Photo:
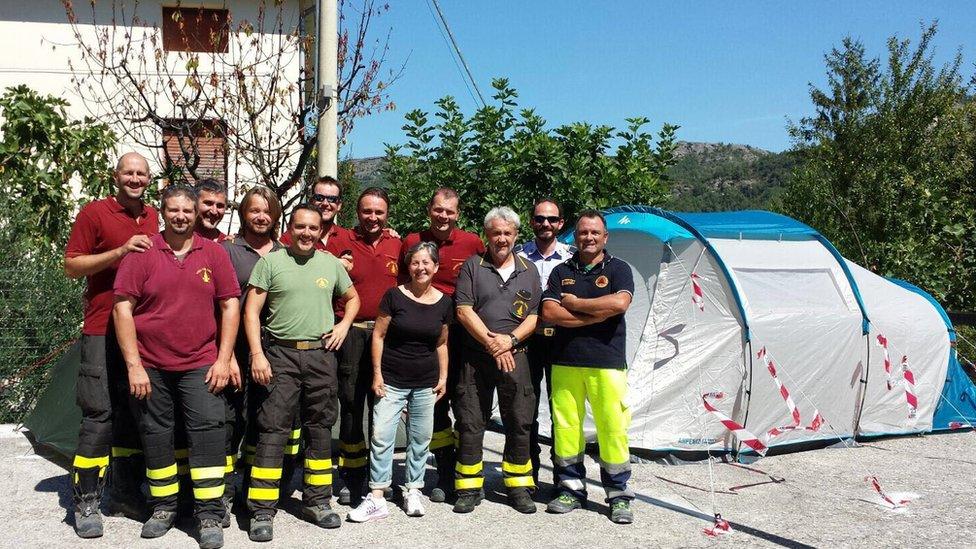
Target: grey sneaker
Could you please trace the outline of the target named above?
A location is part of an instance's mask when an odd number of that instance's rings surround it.
[[[273,517],[268,514],[258,514],[251,518],[248,534],[250,540],[257,542],[267,542],[273,540]]]
[[[74,527],[76,534],[81,538],[95,538],[103,536],[103,525],[102,518],[99,508],[99,500],[96,498],[86,498],[79,501],[76,505],[74,513],[75,524]]]
[[[445,502],[447,498],[447,492],[443,488],[438,486],[431,490],[429,498],[431,502],[440,503]]]
[[[629,524],[633,522],[634,518],[630,506],[630,500],[623,498],[616,498],[610,502],[611,510],[611,521],[617,524]]]
[[[224,546],[224,542],[222,528],[220,522],[215,519],[204,519],[200,521],[199,538],[199,545],[200,549],[218,549]]]
[[[176,512],[172,511],[156,510],[149,519],[143,525],[141,533],[141,537],[150,539],[160,537],[166,534],[173,525],[176,519]]]
[[[341,519],[337,513],[333,511],[328,503],[303,507],[301,513],[304,519],[320,527],[330,529],[341,527]]]
[[[568,493],[561,493],[561,494],[549,502],[547,506],[547,512],[551,513],[560,514],[568,513],[575,509],[579,509],[583,506],[580,499]]]

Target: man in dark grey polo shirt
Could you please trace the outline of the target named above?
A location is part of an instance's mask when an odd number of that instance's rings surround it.
[[[538,271],[532,263],[513,253],[520,223],[517,214],[507,206],[491,209],[486,216],[484,226],[488,243],[486,255],[469,257],[459,272],[455,294],[458,320],[466,330],[463,351],[463,364],[459,377],[454,408],[460,445],[456,467],[455,486],[458,498],[453,511],[460,513],[471,512],[483,498],[483,466],[482,461],[484,432],[492,410],[493,392],[497,389],[506,438],[502,465],[504,480],[511,506],[522,513],[533,513],[537,510],[530,494],[535,488],[529,449],[530,437],[536,402],[529,365],[525,352],[525,342],[534,332],[541,295]]]
[[[243,196],[238,210],[241,226],[239,234],[225,239],[221,244],[229,255],[243,293],[247,286],[251,273],[259,259],[271,252],[283,248],[277,240],[281,206],[273,190],[264,186],[255,186]],[[241,381],[239,392],[225,392],[226,410],[225,424],[227,437],[224,502],[226,510],[224,517],[225,528],[230,525],[231,508],[236,486],[232,477],[241,443],[247,431],[245,458],[248,463],[252,461],[257,439],[255,415],[259,398],[253,388],[249,372],[249,348],[243,328],[240,328],[235,346],[235,366]]]

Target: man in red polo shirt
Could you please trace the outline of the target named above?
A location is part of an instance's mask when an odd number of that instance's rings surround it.
[[[112,498],[115,509],[131,516],[142,515],[139,486],[144,475],[137,434],[127,402],[128,383],[124,366],[110,321],[113,304],[112,288],[120,260],[127,255],[143,253],[151,247],[150,237],[158,232],[158,215],[155,209],[143,203],[142,198],[150,177],[148,162],[140,154],[130,152],[121,157],[114,173],[114,180],[117,190],[115,196],[88,203],[78,214],[65,251],[65,274],[71,278],[87,277],[81,359],[77,387],[77,402],[83,413],[72,473],[75,508],[75,530],[80,537],[100,537],[103,531],[99,503],[111,451],[112,457]]]
[[[330,176],[321,176],[312,188],[312,193],[309,199],[311,204],[321,212],[322,220],[322,236],[315,246],[316,250],[325,251],[328,243],[332,237],[347,234],[349,230],[337,225],[337,217],[342,205],[341,199],[342,187],[338,180]],[[287,247],[291,245],[291,233],[285,230],[280,239],[281,244]]]
[[[221,246],[192,232],[197,211],[195,191],[187,185],[172,185],[163,190],[161,200],[165,230],[151,238],[152,248],[143,254],[131,255],[122,260],[114,285],[115,303],[113,316],[118,339],[127,368],[130,393],[135,399],[140,436],[144,447],[152,517],[142,526],[142,538],[162,537],[175,523],[179,482],[174,450],[175,418],[182,417],[190,444],[189,463],[193,489],[195,515],[199,522],[199,547],[216,549],[223,545],[221,522],[225,511],[223,501],[225,466],[225,405],[221,392],[231,379],[231,360],[240,318],[239,299],[241,292],[231,260]],[[220,318],[219,347],[217,323]]]
[[[338,257],[345,257],[351,261],[350,277],[359,295],[361,304],[352,327],[339,352],[338,369],[340,416],[340,446],[339,471],[345,485],[339,492],[339,503],[356,506],[362,497],[367,479],[368,438],[363,431],[364,416],[370,399],[372,380],[371,338],[381,299],[387,290],[397,285],[401,241],[386,230],[389,208],[389,197],[385,190],[373,186],[363,191],[357,201],[358,226],[329,240],[326,250]],[[344,316],[340,305],[337,316]]]
[[[226,187],[218,181],[212,178],[204,178],[193,187],[197,197],[197,215],[194,232],[203,237],[219,243],[226,239],[227,235],[219,229],[219,224],[224,218],[227,207],[227,194]]]
[[[436,243],[439,249],[440,267],[433,280],[433,285],[445,294],[453,296],[459,271],[466,260],[474,254],[485,254],[486,248],[479,236],[457,228],[459,213],[459,196],[455,190],[443,186],[434,192],[428,204],[430,227],[423,232],[407,234],[400,251],[401,262],[407,250],[421,241]],[[434,414],[434,431],[430,445],[430,450],[436,458],[439,484],[431,491],[430,500],[442,503],[453,490],[455,461],[455,435],[449,412],[457,379],[457,372],[461,365],[460,355],[463,342],[464,329],[452,324],[449,333],[449,366],[447,394],[435,403]]]

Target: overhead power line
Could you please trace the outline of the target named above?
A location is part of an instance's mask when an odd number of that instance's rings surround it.
[[[471,84],[475,91],[482,106],[487,106],[482,94],[462,53],[437,0],[431,0],[442,25],[446,31],[453,49],[457,56]]]

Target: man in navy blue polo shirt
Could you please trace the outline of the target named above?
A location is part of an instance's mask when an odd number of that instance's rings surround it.
[[[588,209],[580,214],[575,233],[578,250],[569,261],[555,267],[550,275],[542,303],[543,320],[559,326],[553,343],[551,396],[555,458],[555,474],[559,495],[548,504],[547,511],[555,513],[565,513],[581,507],[586,497],[584,464],[585,440],[583,429],[585,403],[589,400],[597,430],[600,458],[601,479],[611,510],[611,521],[623,524],[634,521],[629,502],[635,495],[626,487],[630,476],[628,433],[631,413],[625,403],[627,382],[625,313],[631,302],[634,290],[632,271],[627,263],[610,255],[605,249],[608,238],[607,223],[600,212]]]

